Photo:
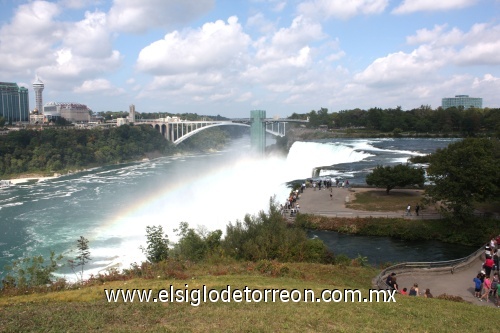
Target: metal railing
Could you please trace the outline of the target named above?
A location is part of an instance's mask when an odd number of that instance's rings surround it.
[[[405,262],[388,267],[380,272],[372,281],[373,287],[379,289],[389,289],[389,286],[385,283],[385,279],[389,272],[394,272],[398,274],[417,271],[431,273],[444,273],[448,272],[452,274],[456,271],[467,267],[475,260],[483,254],[484,254],[486,243],[483,246],[467,257],[447,261],[427,262]]]

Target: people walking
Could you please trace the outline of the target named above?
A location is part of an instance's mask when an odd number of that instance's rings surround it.
[[[411,206],[409,203],[406,210],[406,216],[411,216]]]
[[[417,216],[419,216],[420,207],[418,203],[417,204],[415,208],[416,217]]]

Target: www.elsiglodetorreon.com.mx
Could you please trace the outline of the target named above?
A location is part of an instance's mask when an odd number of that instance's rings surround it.
[[[367,297],[363,297],[361,291],[357,289],[323,289],[317,296],[315,291],[311,289],[253,289],[246,286],[241,289],[232,287],[228,285],[224,288],[220,289],[208,288],[204,285],[200,288],[190,288],[186,283],[184,288],[176,288],[171,285],[166,289],[161,289],[155,293],[152,289],[104,289],[105,295],[108,302],[155,302],[188,303],[193,306],[197,306],[202,303],[213,302],[237,302],[235,303],[245,302],[249,303],[254,302],[268,302],[272,303],[279,302],[292,302],[296,303],[301,302],[333,302],[337,303],[342,302],[361,302],[365,303],[378,302],[386,302],[384,303],[396,302],[395,297],[396,290],[377,290],[369,289]]]

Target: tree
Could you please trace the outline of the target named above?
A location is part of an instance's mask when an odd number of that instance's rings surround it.
[[[366,182],[369,185],[374,185],[378,187],[386,187],[386,193],[389,194],[389,191],[397,186],[400,187],[404,187],[410,185],[418,185],[422,187],[425,181],[424,170],[421,168],[415,168],[407,164],[400,164],[392,167],[390,166],[378,166],[371,172],[373,173],[367,175]]]
[[[174,232],[177,232],[177,236],[179,236],[179,240],[173,249],[173,255],[184,260],[199,261],[203,259],[208,255],[217,250],[220,245],[222,233],[221,229],[209,232],[202,228],[198,228],[198,232],[191,228],[189,228],[188,222],[181,222],[178,229],[174,229]]]
[[[55,252],[51,251],[48,264],[45,260],[42,255],[28,257],[13,261],[11,265],[7,265],[5,269],[7,273],[4,280],[2,282],[4,288],[11,286],[19,288],[28,288],[52,283],[53,273],[59,268],[59,261],[63,259],[62,255],[55,256]]]
[[[164,234],[162,226],[147,226],[146,229],[147,245],[146,249],[141,246],[142,251],[146,256],[147,260],[152,263],[158,263],[167,259],[169,252],[169,242],[168,238],[166,234]]]
[[[68,260],[68,262],[74,273],[76,268],[80,266],[81,266],[80,279],[83,280],[83,273],[85,264],[86,264],[91,260],[90,255],[90,253],[88,244],[89,240],[82,236],[79,237],[81,238],[77,240],[77,251],[78,255],[75,258],[75,260]]]
[[[483,202],[500,195],[500,144],[497,139],[473,138],[468,138],[461,141],[451,144],[446,149],[439,149],[430,156],[430,164],[427,171],[430,179],[435,185],[426,190],[426,195],[434,202],[440,201],[443,210],[462,220],[470,216],[473,212],[475,202]]]

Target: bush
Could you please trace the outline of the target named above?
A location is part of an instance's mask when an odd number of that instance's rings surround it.
[[[269,213],[260,212],[259,216],[245,216],[243,222],[237,221],[234,225],[230,223],[227,227],[225,239],[221,243],[224,253],[236,259],[253,261],[264,260],[276,260],[282,262],[288,261],[311,262],[320,262],[324,263],[332,261],[327,248],[320,240],[314,240],[308,239],[306,232],[302,229],[293,225],[289,226],[288,225],[271,198]]]

